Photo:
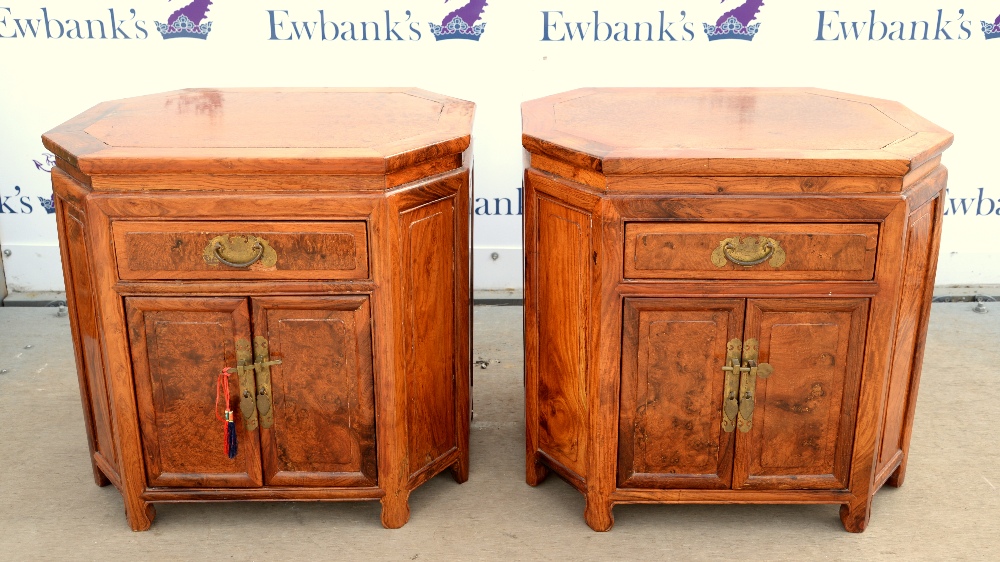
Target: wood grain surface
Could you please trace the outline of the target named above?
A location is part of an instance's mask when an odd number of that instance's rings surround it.
[[[585,495],[584,519],[593,530],[607,531],[614,525],[613,505],[626,503],[840,503],[840,519],[847,531],[862,532],[870,521],[873,495],[884,482],[899,486],[903,480],[940,233],[941,194],[948,178],[940,154],[951,144],[951,135],[894,102],[812,89],[587,89],[558,94],[522,104],[522,144],[525,149],[525,332],[526,481],[535,486],[552,470]],[[774,370],[738,399],[753,421],[729,434],[722,425],[727,341],[757,342],[760,356],[751,362],[744,347],[740,368],[744,381],[765,362]],[[748,239],[773,238],[784,252],[784,262],[769,249],[731,248],[716,257],[727,238]]]
[[[274,426],[260,429],[265,485],[270,486],[304,486],[315,487],[372,486],[377,483],[374,392],[369,301],[366,296],[351,297],[261,297],[252,300],[255,337],[262,336],[269,342],[270,360],[281,360],[280,364],[270,367]]]
[[[367,228],[364,222],[336,222],[318,223],[296,222],[186,222],[116,221],[113,225],[119,277],[126,280],[150,279],[363,279],[368,277]],[[274,265],[266,265],[263,259],[247,267],[232,267],[216,259],[211,262],[205,259],[206,248],[219,236],[238,237],[252,236],[265,241],[276,254]],[[225,257],[225,250],[219,252]]]
[[[177,91],[107,102],[44,134],[43,142],[50,151],[87,175],[226,174],[251,173],[385,175],[425,161],[462,153],[470,146],[470,129],[475,104],[416,89],[202,89]]]
[[[469,397],[471,126],[474,104],[415,89],[321,89],[188,90],[103,103],[44,135],[43,143],[57,154],[52,174],[64,267],[95,483],[119,488],[130,528],[139,531],[151,527],[157,502],[380,500],[383,526],[397,528],[408,522],[410,491],[447,469],[460,484],[469,477]],[[223,423],[215,419],[215,385],[220,369],[233,367],[236,341],[261,337],[278,363],[270,368],[273,425],[249,429],[238,419],[239,454],[230,461],[223,448]],[[229,266],[205,249],[219,235],[253,249],[251,235],[275,251],[254,264]],[[268,395],[258,367],[249,376]],[[257,395],[258,417],[266,400]]]
[[[626,299],[625,304],[619,432],[618,486],[622,488],[729,488],[732,480],[734,433],[723,431],[722,424],[724,382],[727,342],[743,335],[744,300],[674,299]]]
[[[625,274],[627,278],[652,278],[757,279],[779,280],[794,279],[828,279],[867,280],[873,277],[878,228],[875,224],[782,224],[756,223],[706,224],[630,223],[626,225]],[[723,241],[736,238],[738,243],[750,237],[758,241],[763,237],[775,240],[785,255],[780,265],[774,266],[769,259],[757,265],[741,266],[727,259],[721,267],[711,261],[714,253]]]
[[[729,176],[903,176],[950,146],[952,135],[893,102],[822,90],[795,88],[674,88],[587,88],[522,103],[522,144],[530,151],[608,175]]]

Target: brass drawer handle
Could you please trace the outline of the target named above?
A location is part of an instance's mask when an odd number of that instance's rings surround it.
[[[742,240],[738,237],[723,239],[711,255],[711,262],[718,267],[724,267],[728,261],[736,265],[747,267],[757,265],[769,260],[769,265],[774,268],[779,267],[785,263],[786,255],[779,242],[771,238],[763,237],[748,237]]]
[[[233,236],[221,235],[210,240],[204,251],[204,260],[210,265],[216,265],[220,263],[235,268],[246,268],[259,262],[263,267],[273,267],[276,262],[276,253],[264,239],[251,235],[237,235]]]

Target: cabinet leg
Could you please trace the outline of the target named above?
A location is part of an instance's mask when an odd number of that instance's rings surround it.
[[[889,477],[886,482],[890,486],[898,488],[902,486],[904,480],[906,468],[906,457],[905,455],[900,465]]]
[[[450,468],[451,474],[457,483],[461,484],[467,481],[469,477],[469,463],[467,457],[464,457],[454,463]]]
[[[145,531],[149,529],[156,515],[155,507],[150,503],[144,502],[140,502],[135,506],[130,506],[126,500],[126,514],[129,525],[133,531]]]
[[[869,522],[871,513],[871,498],[863,498],[859,501],[842,505],[840,509],[840,517],[844,527],[848,532],[857,533],[864,532]]]
[[[586,501],[585,513],[584,514],[587,524],[595,531],[603,532],[608,531],[613,527],[614,519],[612,511],[613,505],[610,501],[604,500],[595,500],[588,497]]]
[[[381,499],[382,510],[381,515],[381,520],[384,527],[390,529],[394,529],[401,528],[408,521],[410,514],[410,510],[408,502],[409,491],[400,491],[399,495],[392,495],[388,494]]]
[[[536,486],[542,483],[548,475],[550,471],[548,467],[533,458],[529,458],[526,464],[526,483],[531,486]]]
[[[112,483],[109,479],[108,479],[97,465],[97,464],[92,462],[94,476],[96,485],[99,487],[104,487]]]

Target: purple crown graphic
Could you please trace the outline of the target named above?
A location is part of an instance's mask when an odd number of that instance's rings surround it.
[[[758,30],[761,23],[752,23],[764,3],[763,0],[747,0],[746,2],[721,16],[714,25],[706,23],[702,25],[709,41],[724,39],[734,39],[752,41]]]
[[[484,32],[486,24],[485,22],[475,23],[480,19],[487,4],[487,0],[471,0],[462,7],[450,13],[445,17],[440,25],[428,23],[435,40],[461,39],[478,41]]]
[[[981,24],[986,40],[994,39],[1000,37],[1000,16],[998,16],[994,22],[981,21]]]
[[[204,21],[212,0],[194,0],[187,5],[174,12],[167,20],[166,25],[154,20],[157,30],[164,39],[187,38],[206,39],[211,30],[212,22]]]

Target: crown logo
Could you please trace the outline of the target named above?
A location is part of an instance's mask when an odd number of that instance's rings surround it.
[[[741,40],[752,41],[759,29],[760,23],[756,23],[745,26],[734,17],[730,16],[727,20],[720,25],[703,24],[705,33],[708,37],[709,41],[713,41],[723,39],[737,39]]]
[[[441,24],[428,23],[436,41],[452,39],[461,39],[478,41],[485,30],[485,22],[478,23],[487,5],[487,0],[469,0],[465,5],[446,15]]]
[[[436,40],[462,39],[478,41],[485,30],[485,22],[472,26],[467,23],[459,16],[455,16],[447,25],[443,26],[437,25],[433,23],[429,23],[430,29]]]
[[[992,23],[987,21],[981,21],[982,30],[984,33],[985,39],[988,40],[994,39],[1000,37],[1000,17],[998,17],[996,21]]]
[[[55,214],[54,196],[47,198],[40,196],[36,196],[39,201],[41,205],[45,210],[47,214]]]
[[[212,4],[212,0],[192,0],[186,5],[171,14],[168,18],[166,25],[154,20],[155,26],[163,39],[173,39],[183,37],[201,39],[206,39],[211,30],[212,22],[204,21]]]
[[[186,16],[182,14],[173,23],[167,24],[163,24],[157,21],[153,21],[158,31],[164,39],[171,39],[184,37],[202,39],[206,39],[211,30],[212,22],[206,22],[196,25]]]
[[[705,23],[703,27],[710,42],[722,39],[734,39],[752,41],[758,30],[761,23],[752,23],[756,17],[764,3],[764,0],[746,0],[740,5],[722,15],[714,25]]]

